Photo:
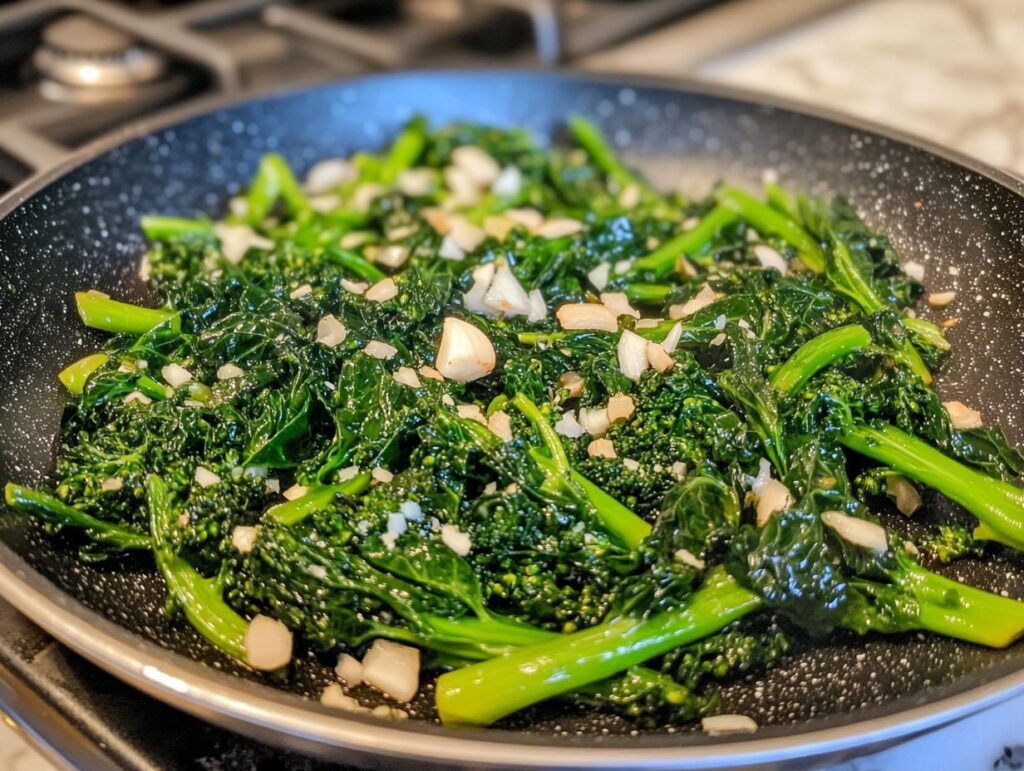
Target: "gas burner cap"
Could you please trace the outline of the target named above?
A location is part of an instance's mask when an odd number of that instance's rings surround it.
[[[167,71],[167,60],[160,53],[142,46],[128,34],[83,14],[72,14],[58,19],[45,27],[42,33],[43,45],[34,53],[33,62],[43,77],[40,87],[45,96],[58,101],[93,102],[116,101],[134,96],[139,88],[156,81]]]

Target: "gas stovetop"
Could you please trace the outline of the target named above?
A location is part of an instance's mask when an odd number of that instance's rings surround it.
[[[723,0],[324,0],[285,2],[281,0],[197,0],[193,2],[115,2],[111,0],[23,0],[0,7],[0,193],[30,173],[55,164],[72,149],[131,120],[180,103],[211,95],[237,96],[382,69],[484,65],[549,66],[566,64]]]

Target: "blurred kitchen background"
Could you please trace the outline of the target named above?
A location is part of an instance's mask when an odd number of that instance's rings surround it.
[[[129,121],[172,106],[219,95],[242,95],[373,71],[422,67],[481,66],[561,67],[725,82],[841,111],[927,137],[1024,177],[1024,0],[294,0],[216,0],[119,2],[115,0],[17,0],[0,5],[0,194],[88,141]],[[0,707],[10,718],[0,724],[0,768],[15,771],[53,767],[207,768],[296,767],[297,761],[212,729],[137,695],[53,642],[0,602]],[[958,730],[921,738],[870,761],[864,768],[993,768],[993,763],[1022,767],[1024,751],[1002,748],[1024,743],[1024,699],[978,716]],[[36,753],[16,738],[15,723],[48,758]],[[940,751],[926,763],[926,748]]]

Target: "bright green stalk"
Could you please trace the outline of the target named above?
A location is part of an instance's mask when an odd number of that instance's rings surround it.
[[[776,183],[770,182],[764,182],[763,188],[767,201],[774,209],[788,217],[799,224],[801,220],[797,203],[796,201],[786,190]]]
[[[701,254],[722,229],[736,222],[738,218],[735,212],[719,205],[706,214],[695,227],[667,241],[647,255],[633,262],[633,272],[652,271],[657,277],[663,277],[674,270],[679,257],[684,256],[692,259]]]
[[[893,468],[901,475],[933,488],[965,508],[997,534],[1015,544],[1024,543],[1024,491],[1008,483],[987,476],[946,456],[937,449],[891,425],[876,428],[858,424],[845,430],[839,440],[848,448]]]
[[[152,399],[159,400],[163,400],[167,398],[168,392],[168,386],[163,385],[147,375],[141,375],[136,379],[136,384],[140,392]]]
[[[586,151],[592,162],[622,189],[634,185],[649,193],[654,192],[648,183],[623,165],[615,152],[607,142],[601,132],[593,123],[578,114],[569,118],[568,127],[576,142]]]
[[[395,139],[382,161],[379,172],[380,181],[386,184],[392,184],[402,171],[413,166],[419,158],[425,148],[427,140],[426,124],[422,117],[418,117],[409,123],[406,127]]]
[[[904,315],[902,318],[902,322],[906,328],[922,342],[935,348],[942,351],[949,351],[952,346],[942,333],[937,325],[929,321],[917,317]]]
[[[208,220],[158,215],[145,215],[140,218],[140,226],[148,240],[164,240],[188,234],[203,235],[212,235],[212,225]]]
[[[671,285],[657,284],[637,282],[627,285],[624,289],[624,291],[630,301],[643,304],[654,305],[664,303],[672,292],[679,287]]]
[[[267,510],[266,514],[287,527],[296,524],[312,514],[325,509],[340,496],[352,497],[361,494],[369,485],[371,477],[370,472],[362,472],[340,484],[314,486],[302,497],[272,506]]]
[[[998,542],[1020,551],[1024,551],[1024,541],[1016,541],[997,532],[984,523],[980,523],[972,532],[973,537],[978,540]]]
[[[865,328],[856,324],[837,328],[821,334],[804,344],[770,375],[771,385],[784,394],[788,394],[801,387],[817,372],[853,352],[869,346],[872,342],[871,336]]]
[[[73,507],[48,494],[9,482],[5,486],[5,500],[7,505],[19,511],[36,517],[49,523],[83,529],[92,540],[124,550],[142,550],[149,549],[151,545],[149,536],[143,532],[96,518]]]
[[[832,252],[827,261],[826,275],[833,287],[846,296],[868,316],[888,307],[887,303],[879,296],[855,263],[847,245],[833,233],[832,240]],[[931,382],[931,374],[918,352],[909,340],[905,340],[895,353],[905,364],[927,384]]]
[[[180,328],[180,317],[172,310],[146,308],[113,300],[96,291],[75,292],[75,297],[78,314],[86,326],[109,332],[142,335],[162,323],[169,322],[175,330]]]
[[[283,201],[288,211],[293,214],[309,208],[308,200],[285,159],[277,153],[269,153],[262,157],[257,171],[247,195],[246,218],[251,226],[259,226],[272,211],[279,200]]]
[[[636,549],[651,532],[651,526],[629,509],[596,485],[574,470],[570,470],[569,475],[570,480],[581,488],[594,509],[601,524],[610,532],[618,536],[629,549]],[[537,448],[533,448],[529,453],[532,459],[549,473],[556,473],[555,463]]]
[[[723,572],[715,571],[683,608],[642,619],[621,618],[557,639],[521,648],[503,657],[465,667],[440,676],[436,685],[436,705],[443,723],[447,725],[486,725],[528,706],[614,676],[638,664],[714,633],[733,621],[760,607],[763,602]]]
[[[762,234],[772,235],[781,239],[795,249],[803,264],[810,270],[816,273],[824,272],[826,264],[824,253],[815,238],[796,222],[743,190],[729,186],[719,188],[716,196],[720,204],[733,210]]]
[[[82,358],[69,365],[58,374],[59,381],[73,394],[80,395],[90,375],[109,361],[109,357],[102,353],[95,353]]]
[[[237,659],[245,660],[245,636],[249,623],[226,604],[217,580],[205,578],[177,554],[170,539],[171,530],[175,525],[176,517],[166,483],[156,474],[147,477],[146,486],[154,559],[167,585],[169,595],[195,629],[216,646]]]
[[[994,648],[1004,648],[1024,636],[1024,603],[960,583],[924,569],[908,558],[900,558],[902,569],[893,576],[897,584],[911,592],[920,604],[918,620],[923,629],[950,637]]]
[[[365,281],[374,282],[382,280],[386,274],[362,256],[352,251],[331,247],[325,251],[324,256],[330,261],[346,269]]]

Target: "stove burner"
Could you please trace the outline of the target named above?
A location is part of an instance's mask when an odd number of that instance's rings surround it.
[[[167,59],[160,53],[140,45],[130,35],[85,15],[73,14],[60,18],[46,26],[42,33],[43,45],[34,53],[33,62],[43,77],[39,85],[42,94],[52,101],[68,103],[100,103],[120,101],[134,98],[147,86],[159,80],[167,70]]]

